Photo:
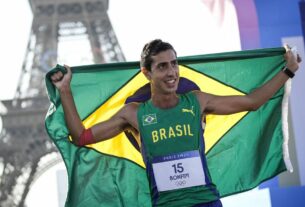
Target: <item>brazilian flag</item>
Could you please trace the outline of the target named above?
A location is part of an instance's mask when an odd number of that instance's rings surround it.
[[[243,112],[230,115],[207,115],[205,122],[205,143],[207,160],[212,179],[217,186],[222,197],[252,189],[262,182],[291,167],[287,151],[287,89],[283,87],[265,104],[258,110],[254,112]],[[141,156],[139,139],[126,132],[120,134],[112,139],[83,147],[77,147],[70,142],[68,130],[65,123],[63,111],[58,92],[49,80],[50,72],[46,76],[46,84],[51,104],[45,120],[45,125],[48,133],[60,152],[67,168],[69,187],[66,203],[66,207],[125,206],[151,206],[149,187],[144,164]],[[178,89],[178,93],[199,89],[205,92],[220,95],[245,95],[259,87],[279,72],[285,63],[283,56],[285,52],[284,48],[263,49],[193,56],[178,58],[181,78]],[[97,123],[108,119],[113,115],[126,103],[135,101],[140,102],[150,99],[150,85],[139,69],[139,62],[125,62],[123,63],[100,64],[72,67],[73,76],[71,86],[77,109],[85,126],[89,127]],[[54,70],[62,69],[62,66],[57,65]]]

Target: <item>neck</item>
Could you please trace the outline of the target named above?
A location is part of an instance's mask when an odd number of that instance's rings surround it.
[[[175,107],[178,104],[179,100],[179,99],[176,93],[166,94],[156,94],[152,93],[152,97],[151,97],[153,105],[159,108],[166,109]]]

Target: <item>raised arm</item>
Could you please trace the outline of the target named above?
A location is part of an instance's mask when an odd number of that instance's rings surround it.
[[[285,83],[289,78],[289,77],[285,72],[281,71],[276,75],[269,81],[264,84],[264,85],[245,96],[217,96],[197,91],[196,94],[200,103],[202,108],[202,112],[214,114],[230,114],[239,112],[244,111],[254,111],[258,109],[262,105],[270,99]],[[302,59],[298,56],[296,59],[290,50],[288,50],[285,55],[286,63],[286,67],[294,74],[297,70],[300,64],[298,64]]]
[[[113,137],[128,128],[131,127],[137,128],[135,119],[136,115],[137,105],[133,104],[126,105],[113,116],[109,120],[99,123],[95,125],[89,129],[85,129],[80,118],[76,108],[71,90],[70,84],[72,77],[72,73],[70,67],[65,65],[68,73],[64,74],[60,71],[55,73],[51,76],[51,80],[58,90],[60,95],[66,123],[73,141],[76,145],[80,145],[89,144],[105,140]]]

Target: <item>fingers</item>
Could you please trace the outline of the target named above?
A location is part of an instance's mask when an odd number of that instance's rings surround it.
[[[67,78],[64,78],[68,80],[69,80],[72,74],[71,68],[67,65],[64,65],[65,69],[66,67],[67,73],[63,73],[62,71],[58,71],[54,73],[51,75],[51,79],[54,83],[62,81],[65,76],[67,76]]]
[[[291,47],[287,44],[285,44],[284,47],[286,51],[286,52],[291,51]]]
[[[288,60],[298,61],[298,59],[301,59],[299,55],[300,54],[297,54],[290,50],[288,50],[284,55],[285,59]]]
[[[53,74],[52,73],[51,80],[54,82],[58,82],[62,80],[64,75],[61,71],[59,71],[57,72]]]
[[[299,64],[302,60],[302,59],[299,55],[298,53],[297,56],[297,61]]]
[[[289,61],[287,60],[296,61],[298,63],[299,63],[303,60],[302,59],[299,54],[292,52],[294,51],[289,50],[288,49],[284,55],[285,60]]]
[[[290,59],[291,59],[291,58],[293,55],[291,50],[286,50],[286,54],[285,52],[284,57],[286,61]]]
[[[64,64],[64,66],[67,70],[67,73],[70,74],[72,73],[71,68],[69,66]]]

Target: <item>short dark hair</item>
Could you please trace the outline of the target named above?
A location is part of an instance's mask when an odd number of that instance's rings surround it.
[[[178,55],[172,45],[167,42],[164,42],[160,39],[156,39],[147,43],[144,47],[141,54],[141,59],[140,63],[141,67],[145,67],[146,69],[151,70],[151,65],[153,61],[152,56],[156,55],[161,52],[168,50],[173,50],[176,56]]]

